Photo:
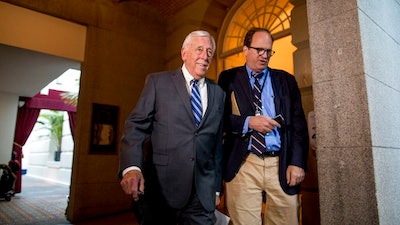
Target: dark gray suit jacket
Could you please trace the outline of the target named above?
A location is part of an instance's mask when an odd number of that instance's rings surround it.
[[[145,181],[156,182],[167,203],[174,208],[183,208],[188,201],[193,187],[195,187],[199,198],[204,208],[211,211],[215,209],[215,193],[221,191],[222,185],[222,149],[223,115],[225,94],[220,87],[210,80],[206,78],[208,98],[208,106],[200,125],[196,127],[191,109],[190,95],[187,90],[182,70],[178,70],[151,74],[147,78],[141,95],[135,108],[126,120],[124,133],[120,145],[120,172],[130,166],[138,166],[144,170],[143,158],[152,169],[144,172]],[[150,136],[152,149],[145,158],[143,152],[143,144]]]
[[[300,185],[292,187],[288,186],[286,182],[286,170],[290,164],[306,169],[309,144],[308,141],[308,132],[307,125],[302,105],[300,92],[296,82],[295,77],[285,71],[268,68],[270,72],[273,91],[276,114],[280,114],[285,118],[282,126],[279,130],[281,137],[281,153],[279,157],[279,178],[282,189],[288,194],[297,194],[300,190]],[[252,88],[249,83],[248,76],[245,66],[241,66],[224,71],[220,74],[218,83],[227,94],[224,121],[225,119],[224,129],[226,133],[224,144],[225,154],[224,179],[228,182],[232,180],[239,170],[243,162],[249,151],[247,150],[250,138],[250,133],[242,135],[243,126],[245,122],[246,117],[255,115],[255,109],[253,103],[253,99]],[[233,112],[236,107],[237,104],[237,112]]]

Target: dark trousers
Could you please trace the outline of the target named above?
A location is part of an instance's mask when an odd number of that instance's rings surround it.
[[[158,224],[167,225],[214,225],[214,212],[210,212],[205,210],[196,194],[193,194],[190,200],[186,206],[180,209],[176,209],[172,208],[167,204],[163,198],[156,198],[156,195],[150,195],[146,194],[141,196],[139,201],[133,203],[133,208],[137,219],[140,225],[160,225]]]
[[[191,197],[189,201],[185,207],[178,209],[173,208],[169,206],[160,192],[155,190],[151,188],[146,187],[144,195],[140,196],[139,201],[133,203],[135,215],[140,225],[214,225],[214,212],[205,210],[200,201],[198,197],[194,188],[193,189]]]
[[[144,202],[143,215],[143,219],[141,225],[197,225],[214,225],[213,216],[213,212],[209,212],[204,209],[196,195],[195,195],[188,204],[188,205],[181,209],[176,209],[172,208],[165,204],[153,204],[147,205]]]
[[[202,205],[197,195],[195,185],[192,183],[192,191],[190,199],[184,207],[179,209],[173,208],[169,206],[161,192],[161,188],[157,177],[157,173],[150,159],[145,160],[145,168],[143,171],[145,179],[145,186],[144,195],[140,196],[139,200],[133,204],[136,217],[140,225],[214,225],[214,211],[207,211]],[[148,157],[152,157],[150,153]]]

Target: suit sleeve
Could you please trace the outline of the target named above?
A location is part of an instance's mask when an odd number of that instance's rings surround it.
[[[222,147],[223,137],[223,120],[221,120],[218,130],[215,150],[215,163],[214,161],[216,168],[216,192],[220,192],[222,194],[223,189],[222,188],[222,175],[223,167],[222,169],[223,163],[223,151]],[[225,98],[225,94],[223,92],[222,102],[224,102]]]
[[[233,76],[232,72],[224,71],[219,75],[218,85],[224,90],[226,98],[225,99],[224,123],[224,130],[230,134],[242,136],[244,123],[248,115],[243,111],[241,111],[240,99],[237,92],[236,94],[231,86],[232,81],[231,80]],[[231,102],[233,98],[235,102]]]
[[[290,165],[294,165],[306,169],[307,165],[307,159],[309,146],[308,131],[307,124],[304,112],[302,107],[301,94],[294,76],[288,74],[288,80],[289,88],[291,93],[292,123],[292,130],[290,140],[291,138],[291,146],[290,151],[292,156],[289,162]]]
[[[131,166],[137,166],[140,168],[142,167],[143,159],[143,146],[146,140],[148,140],[151,131],[154,112],[155,96],[156,94],[154,82],[151,76],[148,76],[146,79],[145,84],[137,104],[135,108],[128,117],[125,122],[123,134],[120,143],[119,171],[120,177],[123,170]]]

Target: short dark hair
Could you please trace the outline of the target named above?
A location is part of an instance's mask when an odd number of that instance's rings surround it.
[[[251,28],[246,34],[244,40],[244,46],[250,47],[251,45],[252,40],[253,36],[255,33],[260,31],[268,33],[272,40],[273,43],[274,40],[269,30],[265,28],[258,28],[254,27],[256,28]]]

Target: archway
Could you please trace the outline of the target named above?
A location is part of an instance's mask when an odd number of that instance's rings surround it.
[[[17,153],[17,160],[22,163],[22,148],[25,144],[36,122],[39,115],[41,109],[46,109],[64,111],[68,112],[69,120],[71,131],[72,136],[74,136],[74,133],[76,121],[76,107],[66,102],[62,97],[63,91],[50,90],[48,95],[37,94],[31,98],[20,98],[21,105],[18,109],[17,117],[16,126],[14,137],[13,151]],[[17,174],[17,178],[14,191],[16,193],[21,193],[21,177],[22,173],[21,170]]]

